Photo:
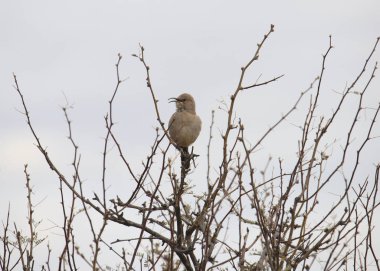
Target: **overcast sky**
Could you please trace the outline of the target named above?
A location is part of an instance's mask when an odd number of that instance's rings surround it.
[[[323,53],[328,47],[329,37],[331,33],[334,47],[327,62],[326,80],[323,89],[327,95],[321,106],[331,113],[335,91],[342,91],[357,75],[380,33],[380,1],[329,0],[309,1],[130,1],[54,1],[2,0],[0,5],[0,219],[4,219],[8,203],[12,206],[13,219],[20,220],[26,216],[23,165],[29,163],[37,201],[43,200],[40,206],[48,213],[59,207],[56,199],[58,183],[37,151],[23,115],[18,112],[21,108],[20,100],[13,88],[12,72],[16,74],[30,110],[33,123],[44,144],[64,169],[69,170],[71,159],[66,127],[60,106],[66,105],[66,98],[73,107],[70,112],[74,130],[83,158],[83,166],[85,178],[100,180],[102,141],[105,134],[104,121],[109,99],[116,83],[115,68],[118,53],[122,53],[121,76],[128,79],[122,85],[115,104],[116,129],[129,155],[136,166],[144,159],[154,136],[154,128],[157,124],[148,90],[145,83],[143,66],[131,54],[139,52],[139,43],[146,47],[146,60],[151,67],[152,81],[163,117],[166,121],[174,111],[173,104],[167,104],[167,99],[186,91],[193,94],[197,102],[197,110],[203,121],[204,128],[196,145],[201,157],[205,157],[211,111],[220,105],[236,87],[240,70],[253,54],[257,44],[273,23],[275,31],[263,49],[258,63],[246,79],[247,84],[260,78],[266,80],[283,73],[285,77],[269,86],[243,93],[239,102],[239,112],[254,140],[289,108],[302,90],[306,89],[319,72]],[[285,145],[280,136],[264,149],[267,153],[279,157],[294,156],[297,142],[290,137],[291,131],[284,129],[282,136],[288,141]],[[376,78],[369,93],[368,106],[376,106],[380,99],[380,80]],[[367,154],[372,164],[366,169],[371,170],[379,160],[380,144],[378,140]],[[217,127],[223,117],[223,112],[217,111]],[[126,174],[122,168],[115,166],[115,174]],[[379,50],[373,58],[379,60]],[[205,170],[200,164],[199,171]],[[221,123],[219,129],[225,128]]]

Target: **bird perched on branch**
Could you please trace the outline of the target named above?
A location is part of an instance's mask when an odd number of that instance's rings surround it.
[[[169,128],[168,128],[171,139],[173,140],[180,149],[181,153],[181,159],[182,165],[186,171],[190,166],[190,161],[192,157],[189,154],[188,147],[195,142],[200,132],[201,128],[201,119],[196,115],[195,102],[193,97],[190,94],[184,93],[176,98],[169,98],[170,102],[176,102],[176,112],[172,116],[169,121]]]

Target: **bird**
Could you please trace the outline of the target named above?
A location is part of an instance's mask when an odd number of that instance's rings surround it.
[[[199,135],[202,127],[202,122],[200,118],[196,113],[196,108],[194,99],[191,95],[187,93],[183,93],[176,98],[169,98],[170,102],[176,102],[176,111],[171,117],[169,121],[169,125],[168,129],[170,137],[180,150],[181,152],[181,159],[182,167],[186,170],[188,170],[190,166],[190,160],[191,158],[189,154],[188,147],[195,142]]]

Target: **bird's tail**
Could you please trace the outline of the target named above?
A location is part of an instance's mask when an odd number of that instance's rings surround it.
[[[188,170],[190,167],[190,156],[188,151],[188,147],[182,147],[181,150],[182,148],[181,155],[181,161],[182,167],[186,170]]]

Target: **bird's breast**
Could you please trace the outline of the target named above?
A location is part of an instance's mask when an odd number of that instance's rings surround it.
[[[169,133],[172,139],[178,146],[183,147],[187,147],[193,143],[198,137],[201,130],[201,120],[197,115],[193,114],[183,111],[184,112],[178,112],[174,113],[169,122]]]

